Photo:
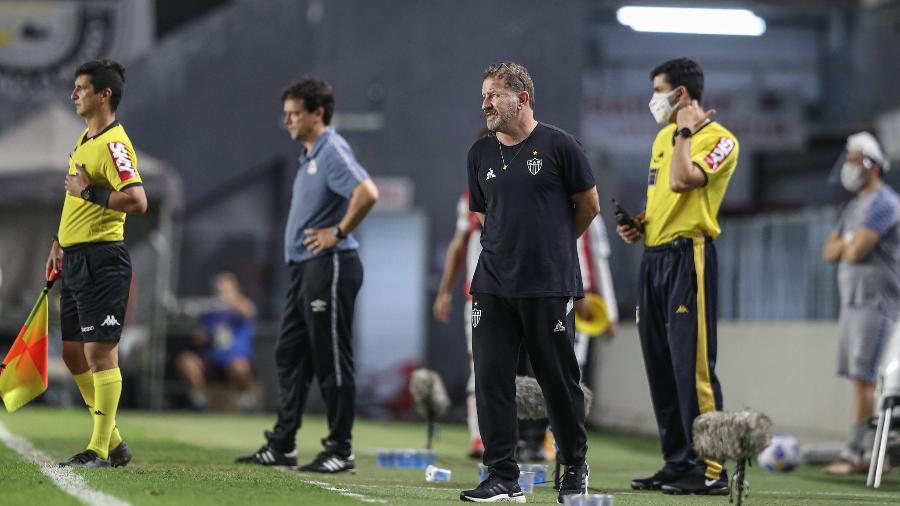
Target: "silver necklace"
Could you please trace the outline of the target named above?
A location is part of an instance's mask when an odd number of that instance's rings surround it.
[[[498,147],[500,151],[501,159],[503,163],[502,170],[506,170],[508,166],[505,159],[502,149],[503,146],[498,137]],[[522,141],[522,144],[511,159],[509,163],[511,164],[522,150],[525,146],[525,142],[527,138]]]

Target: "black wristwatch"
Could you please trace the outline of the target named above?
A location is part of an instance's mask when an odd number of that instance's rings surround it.
[[[346,238],[346,234],[344,234],[340,228],[339,224],[338,226],[333,227],[333,233],[335,237],[339,239],[343,239]]]
[[[93,186],[89,185],[84,188],[80,194],[81,198],[89,202],[93,202],[94,196],[94,190]]]
[[[692,137],[693,133],[689,128],[685,127],[676,131],[675,135],[683,137],[687,139]]]

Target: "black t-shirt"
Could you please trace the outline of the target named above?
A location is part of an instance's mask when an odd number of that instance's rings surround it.
[[[483,293],[512,298],[568,296],[583,297],[583,291],[576,248],[574,204],[570,196],[591,189],[595,183],[588,161],[579,144],[570,134],[554,126],[540,123],[523,142],[514,146],[501,146],[495,135],[480,139],[470,149],[468,157],[468,176],[471,211],[486,213],[486,219],[481,237],[482,250],[470,290],[472,294]],[[504,170],[501,149],[508,167]]]

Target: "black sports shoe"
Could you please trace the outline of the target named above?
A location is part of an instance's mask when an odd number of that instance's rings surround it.
[[[292,467],[297,465],[297,453],[296,448],[287,454],[275,449],[268,443],[252,454],[236,458],[235,462],[241,464],[256,464],[266,466],[288,466]]]
[[[487,479],[481,482],[478,487],[470,490],[465,490],[460,493],[460,500],[466,502],[490,503],[495,502],[525,503],[526,499],[517,482],[518,481],[507,481],[493,475],[490,475]]]
[[[664,467],[651,476],[646,478],[639,478],[631,481],[631,488],[635,490],[658,490],[665,484],[676,482],[684,476],[684,473],[679,473],[671,469]]]
[[[587,464],[573,466],[567,466],[564,474],[560,483],[558,499],[558,503],[563,503],[565,495],[571,495],[586,494],[588,486],[589,468]]]
[[[304,472],[325,473],[342,473],[346,472],[355,473],[355,456],[351,453],[345,456],[338,453],[326,450],[321,452],[308,464],[298,467],[298,471]]]
[[[71,457],[68,461],[59,463],[59,467],[74,467],[101,468],[110,467],[110,460],[100,458],[97,453],[92,450],[86,450]]]
[[[129,463],[132,459],[132,454],[127,444],[123,440],[117,447],[109,451],[109,460],[112,467],[123,467]]]
[[[701,474],[689,474],[672,483],[664,484],[661,487],[662,492],[666,494],[679,495],[729,495],[729,488],[727,475],[724,470],[720,479],[710,479]]]

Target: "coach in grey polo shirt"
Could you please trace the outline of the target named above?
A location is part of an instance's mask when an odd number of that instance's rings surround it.
[[[326,405],[329,433],[322,440],[324,448],[310,463],[299,467],[299,471],[328,473],[352,471],[355,467],[351,438],[355,406],[355,391],[352,340],[352,328],[355,300],[363,279],[362,265],[356,252],[358,246],[351,233],[362,221],[377,200],[378,192],[365,170],[356,160],[347,142],[329,126],[334,110],[334,101],[330,85],[315,79],[305,79],[292,84],[283,92],[284,122],[292,139],[300,141],[304,147],[293,186],[292,200],[285,235],[285,258],[290,270],[290,281],[280,333],[275,352],[279,389],[279,405],[274,429],[265,433],[267,442],[257,452],[237,459],[239,463],[288,466],[297,465],[296,437],[310,384],[316,378]]]
[[[823,256],[826,261],[838,263],[838,284],[841,302],[839,321],[838,374],[852,380],[854,392],[850,439],[840,457],[823,470],[828,474],[843,475],[865,471],[868,463],[863,454],[872,447],[872,433],[867,424],[873,412],[876,372],[884,349],[900,310],[900,196],[881,179],[889,164],[875,138],[865,131],[848,137],[845,159],[841,166],[841,181],[846,190],[855,194],[842,213],[838,225],[824,245]]]

